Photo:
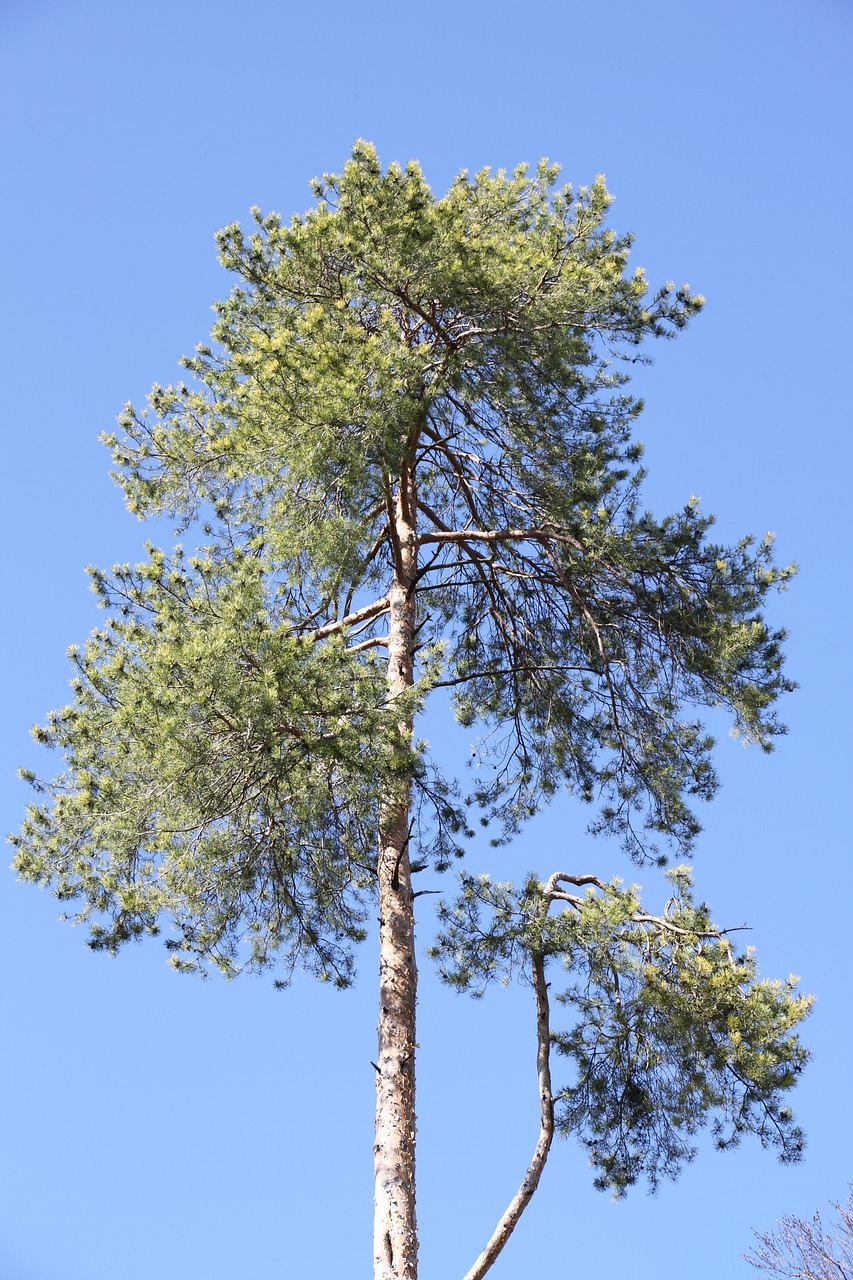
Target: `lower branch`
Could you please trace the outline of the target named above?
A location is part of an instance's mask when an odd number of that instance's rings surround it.
[[[537,1064],[540,1106],[540,1133],[533,1156],[521,1185],[497,1225],[490,1239],[470,1270],[465,1275],[464,1280],[481,1280],[495,1262],[536,1190],[551,1147],[554,1131],[554,1107],[550,1071],[550,1036],[549,1005],[543,955],[535,951],[532,955],[533,982],[536,1001],[537,1023]]]

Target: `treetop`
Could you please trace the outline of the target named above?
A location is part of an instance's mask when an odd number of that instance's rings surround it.
[[[791,684],[782,671],[782,633],[766,624],[763,602],[792,572],[774,565],[770,539],[719,546],[695,501],[660,519],[641,506],[641,447],[632,434],[642,406],[625,385],[632,361],[647,359],[643,343],[679,331],[702,305],[686,286],[649,291],[642,271],[628,272],[629,239],[604,225],[610,199],[601,178],[586,189],[558,185],[555,165],[461,175],[436,199],[415,163],[382,169],[372,146],[358,142],[342,172],[315,182],[316,206],[289,221],[255,210],[251,232],[234,223],[217,235],[220,258],[238,282],[217,311],[211,342],[183,361],[188,381],[152,389],[146,408],[126,407],[108,443],[129,508],[142,518],[168,513],[197,544],[193,553],[150,547],[146,562],[91,573],[108,620],[74,656],[73,699],[38,734],[65,754],[66,767],[16,838],[19,871],[83,902],[95,945],[113,947],[170,919],[177,964],[300,963],[346,984],[375,885],[371,864],[381,795],[402,778],[414,788],[413,835],[420,859],[442,870],[464,854],[478,813],[498,844],[561,788],[598,807],[591,829],[616,836],[637,862],[689,851],[699,830],[692,802],[712,796],[717,783],[702,708],[727,708],[738,733],[768,749],[780,731],[774,702]],[[444,772],[420,742],[402,746],[393,729],[440,686],[449,689],[458,721],[475,731],[470,786]],[[389,590],[401,567],[400,516],[416,567],[405,589],[417,612],[416,683],[389,702],[381,654],[388,648]]]

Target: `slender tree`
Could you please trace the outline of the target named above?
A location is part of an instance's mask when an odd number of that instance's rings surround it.
[[[820,1212],[816,1212],[810,1221],[791,1215],[782,1218],[773,1232],[756,1233],[758,1245],[744,1258],[761,1273],[776,1280],[850,1280],[853,1275],[853,1191],[844,1203],[834,1202],[832,1206],[837,1216],[828,1230],[824,1227]]]
[[[74,656],[73,702],[35,733],[65,755],[65,769],[31,809],[16,843],[18,872],[75,904],[97,950],[161,931],[177,969],[277,969],[282,984],[298,965],[345,988],[353,978],[353,953],[378,905],[379,967],[374,1264],[376,1280],[414,1280],[418,1266],[415,1206],[415,874],[461,860],[477,814],[499,845],[560,788],[597,808],[592,830],[616,836],[638,864],[688,852],[700,828],[689,804],[715,791],[710,739],[697,716],[703,704],[727,708],[740,735],[768,750],[779,729],[772,706],[786,688],[779,641],[762,617],[763,600],[791,571],[774,566],[769,540],[716,546],[695,502],[660,521],[639,506],[640,450],[631,433],[641,403],[625,391],[626,369],[648,339],[673,335],[698,311],[702,300],[669,284],[650,297],[642,272],[627,274],[628,241],[603,225],[609,199],[601,179],[588,189],[557,188],[555,167],[461,176],[436,200],[415,164],[382,170],[372,147],[359,142],[342,174],[315,182],[316,207],[288,223],[255,210],[251,235],[232,224],[217,237],[222,261],[239,282],[219,309],[212,342],[184,361],[188,383],[152,389],[147,409],[125,408],[120,433],[106,437],[129,508],[143,518],[168,513],[197,543],[193,554],[149,546],[145,563],[90,572],[109,619]],[[808,1005],[791,983],[766,983],[691,895],[688,869],[675,867],[669,906],[657,916],[642,908],[635,890],[559,869],[515,887],[463,873],[457,897],[442,905],[433,952],[448,983],[476,992],[517,968],[534,988],[541,1129],[530,1169],[467,1280],[487,1272],[536,1188],[555,1129],[581,1136],[600,1184],[620,1193],[644,1172],[654,1183],[692,1156],[692,1134],[711,1121],[721,1147],[752,1131],[791,1160],[802,1142],[782,1099],[807,1057],[794,1032]],[[469,788],[440,770],[413,728],[426,697],[449,689],[458,721],[478,729]],[[567,967],[566,1029],[552,1031],[546,965]],[[552,1089],[551,1048],[568,1058],[569,1084]]]

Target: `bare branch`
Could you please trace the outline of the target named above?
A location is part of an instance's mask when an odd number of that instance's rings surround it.
[[[529,674],[533,675],[553,673],[580,672],[588,674],[598,674],[592,668],[575,665],[532,665],[528,664],[478,670],[457,677],[435,682],[432,688],[451,687],[468,682],[472,680],[511,675]]]
[[[387,595],[364,607],[335,621],[331,622],[304,634],[299,638],[313,642],[347,628],[355,626],[365,621],[379,616],[389,610],[389,599]]]
[[[581,543],[563,530],[545,528],[490,530],[460,530],[438,531],[421,535],[419,539],[419,544],[439,542],[463,542],[469,540],[476,540],[492,543],[516,541],[551,541],[568,544],[579,550],[584,551]]]
[[[347,646],[346,653],[354,653],[377,647],[388,647],[388,636],[382,637],[376,637],[365,640],[353,645]]]
[[[565,883],[577,886],[592,885],[602,890],[607,890],[607,884],[592,874],[584,874],[579,876],[558,872],[551,875],[545,886],[544,892],[546,897],[553,897],[558,884]]]
[[[551,1042],[547,985],[545,980],[544,957],[541,953],[532,953],[533,982],[536,1000],[537,1044],[537,1065],[540,1111],[540,1130],[534,1153],[519,1189],[499,1221],[490,1239],[473,1265],[465,1275],[464,1280],[480,1280],[489,1270],[500,1254],[537,1188],[550,1150],[554,1133],[554,1106],[550,1070],[550,1046]]]
[[[665,917],[638,911],[631,915],[632,923],[653,925],[661,930],[685,937],[722,939],[729,933],[746,930],[750,927],[744,924],[723,929],[702,930],[688,929],[675,925]],[[564,873],[554,873],[545,884],[544,895],[548,901],[566,901],[579,909],[583,904],[584,900],[578,896],[560,891],[557,886],[563,883],[571,884],[576,886],[591,885],[603,891],[610,887],[594,875],[589,874],[574,876]]]
[[[762,1273],[777,1280],[851,1280],[853,1276],[853,1192],[844,1203],[832,1202],[838,1218],[826,1228],[818,1211],[810,1221],[788,1214],[780,1220],[775,1231],[766,1233],[755,1233],[759,1244],[751,1253],[743,1255],[745,1260]]]
[[[455,450],[451,449],[441,436],[425,423],[421,433],[432,442],[433,447],[445,456],[452,468],[466,503],[477,526],[482,528],[482,521],[468,481],[465,468]]]
[[[364,574],[389,537],[387,522],[375,540],[363,561],[361,567],[361,573]],[[348,593],[345,605],[345,613],[350,611],[355,592],[358,585],[354,582]],[[384,501],[375,514],[386,511],[386,505]]]

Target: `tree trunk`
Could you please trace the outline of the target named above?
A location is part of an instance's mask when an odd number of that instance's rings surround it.
[[[406,762],[395,785],[381,808],[378,865],[380,968],[380,992],[376,1083],[374,1263],[374,1280],[417,1280],[417,1240],[415,1194],[415,1074],[417,970],[415,948],[413,900],[409,852],[411,785]],[[395,553],[395,576],[389,595],[388,688],[391,701],[414,684],[415,610],[414,588],[416,569],[414,478],[407,467],[389,513]],[[411,746],[413,727],[410,715],[404,714],[396,727],[404,761]]]

